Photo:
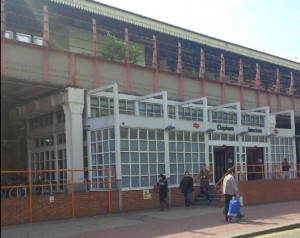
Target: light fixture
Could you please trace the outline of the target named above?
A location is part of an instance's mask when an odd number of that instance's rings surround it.
[[[169,131],[177,129],[176,128],[176,127],[173,123],[169,125],[165,128],[165,131]]]
[[[238,134],[241,136],[248,134],[248,131],[242,131]]]
[[[208,133],[211,133],[215,131],[215,129],[211,128],[208,129],[204,132]]]

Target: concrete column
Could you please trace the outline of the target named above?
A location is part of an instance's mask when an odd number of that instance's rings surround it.
[[[76,88],[68,88],[65,94],[65,100],[63,104],[63,108],[65,116],[65,124],[66,142],[67,164],[67,169],[84,169],[83,158],[83,121],[82,114],[84,106],[84,90]],[[75,172],[74,175],[75,180],[80,180],[81,182],[84,176],[82,172]]]

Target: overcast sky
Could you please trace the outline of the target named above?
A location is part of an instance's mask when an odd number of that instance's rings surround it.
[[[264,52],[300,63],[300,0],[96,0],[99,2],[141,15],[203,34],[226,41]]]

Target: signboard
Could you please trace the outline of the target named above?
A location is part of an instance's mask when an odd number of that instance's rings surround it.
[[[146,190],[143,190],[143,199],[151,199],[151,194],[150,194],[148,189],[144,189]]]
[[[51,204],[52,203],[54,202],[54,196],[50,196],[49,200]]]

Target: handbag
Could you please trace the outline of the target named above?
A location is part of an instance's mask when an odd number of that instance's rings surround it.
[[[159,185],[157,184],[155,185],[154,186],[154,191],[157,193],[159,193]]]

